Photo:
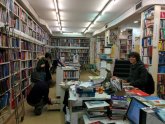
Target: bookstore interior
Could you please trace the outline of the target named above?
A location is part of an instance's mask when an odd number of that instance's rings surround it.
[[[55,67],[55,90],[56,100],[51,104],[59,104],[58,111],[63,112],[66,124],[165,124],[165,0],[0,0],[0,124],[8,124],[12,119],[12,124],[24,123],[26,116],[26,99],[32,88],[36,85],[31,82],[31,76],[32,72],[36,71],[36,66],[40,56],[44,56],[48,51],[51,55],[53,60],[59,59],[59,61],[65,65]],[[151,92],[146,92],[142,89],[128,83],[121,81],[130,75],[130,69],[133,65],[129,61],[132,56],[129,56],[131,52],[138,53],[147,73],[151,79],[146,79]],[[81,80],[81,73],[85,71],[91,73],[87,81]],[[52,105],[52,109],[56,109],[57,106]]]

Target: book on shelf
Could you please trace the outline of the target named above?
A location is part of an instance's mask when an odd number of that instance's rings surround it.
[[[8,41],[9,39],[6,34],[0,33],[0,47],[9,47],[9,42]]]
[[[10,86],[9,81],[9,79],[3,79],[5,80],[1,80],[0,83],[0,96],[4,94],[5,92],[9,90]]]
[[[11,93],[7,92],[0,98],[0,110],[7,106],[9,103],[10,94]]]
[[[151,27],[153,26],[154,22],[153,18],[152,20],[144,20],[145,26],[146,28]]]
[[[9,76],[9,64],[2,64],[4,65],[0,65],[0,78],[3,78]]]
[[[153,35],[153,28],[145,28],[144,31],[144,37],[154,36]]]
[[[152,64],[152,58],[147,56],[143,56],[142,59],[142,60],[145,65],[149,65]]]
[[[8,62],[9,58],[8,60],[9,52],[10,51],[4,50],[0,50],[0,63],[7,62]]]
[[[165,28],[165,18],[164,20],[160,20],[160,28]]]
[[[162,29],[160,29],[160,39],[163,39],[164,41],[165,37],[165,27]]]
[[[161,51],[165,51],[165,41],[160,40],[158,44],[158,50]]]
[[[143,38],[142,41],[142,47],[145,47],[153,45],[152,44],[152,38],[150,37],[146,37],[148,38]]]
[[[160,13],[160,17],[161,19],[165,19],[165,12],[163,11],[161,12]]]

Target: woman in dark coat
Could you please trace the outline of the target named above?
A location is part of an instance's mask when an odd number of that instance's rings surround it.
[[[145,91],[145,89],[147,82],[147,71],[143,63],[140,59],[140,57],[139,53],[135,52],[131,52],[129,55],[129,60],[131,64],[129,76],[127,79],[122,82],[129,82],[130,84],[131,85],[140,89],[144,91]]]

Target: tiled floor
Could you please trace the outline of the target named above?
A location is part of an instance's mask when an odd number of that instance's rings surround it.
[[[23,122],[21,123],[24,124],[64,124],[65,122],[64,118],[64,114],[63,112],[55,111],[47,111],[45,108],[44,110],[42,114],[43,115],[37,116],[36,117],[33,113],[33,108],[27,104],[25,102],[25,110],[26,114]],[[80,80],[85,81],[89,80],[88,76],[92,75],[91,73],[82,71],[80,76]],[[55,97],[55,88],[56,87],[50,89],[50,95],[51,99],[53,97]]]

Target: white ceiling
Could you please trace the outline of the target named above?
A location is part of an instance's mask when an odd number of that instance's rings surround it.
[[[57,0],[58,2],[60,17],[61,22],[62,26],[62,31],[65,32],[84,32],[85,29],[94,19],[104,6],[108,0]],[[108,23],[112,21],[121,15],[130,8],[134,5],[140,1],[141,0],[115,0],[113,4],[109,4],[107,8],[105,13],[99,18],[95,24],[91,26],[89,32],[93,32],[103,27]],[[55,32],[59,31],[59,27],[58,26],[57,21],[53,0],[28,0],[28,1],[34,9],[40,18],[45,20],[52,31]]]

